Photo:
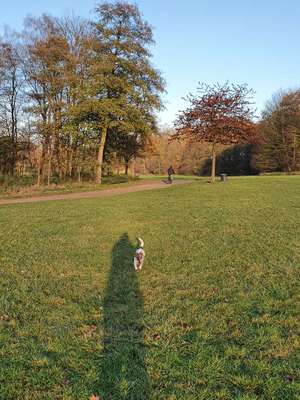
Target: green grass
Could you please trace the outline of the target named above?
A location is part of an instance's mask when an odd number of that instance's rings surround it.
[[[172,177],[176,180],[202,180],[206,179],[207,181],[207,177],[205,178],[194,175],[176,175],[176,174]],[[141,174],[139,177],[142,179],[149,180],[163,180],[167,178],[167,174],[163,175],[156,175],[152,174],[144,175]]]
[[[232,178],[225,184],[208,185],[201,181],[189,185],[107,198],[4,206],[0,207],[0,291],[0,400],[87,399],[95,392],[103,400],[131,399],[138,400],[224,399],[253,400],[295,400],[300,398],[299,373],[299,337],[297,331],[299,327],[299,286],[300,177],[268,177]],[[142,235],[146,244],[146,261],[141,274],[133,273],[132,259],[136,235]]]
[[[300,175],[300,171],[286,172],[280,172],[276,171],[278,172],[268,172],[260,173],[261,176],[287,176],[296,175]]]

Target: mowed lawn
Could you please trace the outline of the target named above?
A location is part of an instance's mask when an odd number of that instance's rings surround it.
[[[167,189],[135,193],[107,198],[17,205],[0,207],[0,292],[0,400],[87,399],[94,393],[102,400],[132,399],[136,400],[227,399],[251,400],[264,399],[300,399],[299,370],[299,318],[300,212],[300,176],[286,177],[254,177],[232,178],[226,183],[207,184],[203,181]],[[144,238],[147,252],[143,271],[139,275],[134,272],[132,262],[137,234]]]

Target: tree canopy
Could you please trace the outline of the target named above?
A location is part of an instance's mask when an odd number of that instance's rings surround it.
[[[106,154],[112,147],[105,144],[111,135],[110,143],[120,144],[118,154],[127,162],[138,153],[128,149],[129,145],[135,148],[142,146],[148,136],[156,130],[156,111],[162,108],[161,95],[165,85],[160,73],[152,64],[150,48],[154,43],[152,28],[143,18],[137,6],[126,2],[107,3],[97,5],[91,22],[75,16],[60,18],[45,15],[35,18],[26,18],[24,30],[17,46],[1,41],[0,46],[0,103],[5,109],[0,108],[0,135],[8,134],[12,140],[4,142],[14,148],[15,158],[4,156],[11,162],[11,174],[16,169],[17,149],[15,145],[18,125],[25,131],[26,119],[30,122],[32,140],[36,146],[38,164],[37,185],[44,183],[46,177],[49,185],[54,174],[63,179],[67,176],[73,176],[76,171],[82,170],[85,160],[89,159],[90,174],[97,182],[101,182],[104,159],[109,160],[110,156]],[[23,118],[17,118],[18,103],[25,113]],[[8,96],[13,89],[14,103]]]
[[[223,85],[217,84],[212,85],[202,84],[198,87],[197,95],[189,94],[186,99],[189,104],[186,110],[180,112],[175,123],[176,131],[173,137],[175,139],[187,139],[191,142],[206,142],[211,143],[212,159],[211,178],[211,182],[215,182],[216,145],[221,144],[226,145],[239,143],[250,140],[254,135],[254,123],[252,119],[254,115],[251,99],[254,92],[245,84],[239,85],[226,83]]]
[[[256,152],[254,160],[256,167],[264,171],[271,172],[279,171],[292,172],[299,170],[300,166],[300,90],[295,90],[284,93],[279,93],[272,98],[267,105],[263,113],[259,126],[261,140]]]

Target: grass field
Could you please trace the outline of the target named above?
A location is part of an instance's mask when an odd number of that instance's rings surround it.
[[[202,177],[194,175],[176,175],[176,174],[172,176],[174,180],[203,180],[207,181],[209,179],[206,177]],[[163,175],[151,175],[153,174],[143,175],[142,174],[138,177],[141,179],[150,180],[164,180],[167,178],[167,174]]]
[[[134,400],[229,399],[249,400],[262,399],[295,400],[300,398],[299,371],[299,314],[300,214],[300,176],[286,177],[247,177],[230,179],[228,183],[211,185],[201,181],[168,189],[136,193],[108,198],[5,206],[0,208],[0,291],[0,400],[88,399],[93,393],[103,400],[130,399]],[[141,274],[133,273],[132,260],[136,235],[142,235],[146,244],[146,261]]]

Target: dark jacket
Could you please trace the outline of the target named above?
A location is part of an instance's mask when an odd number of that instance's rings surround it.
[[[176,173],[175,172],[172,166],[171,165],[168,169],[168,175],[172,175]]]

